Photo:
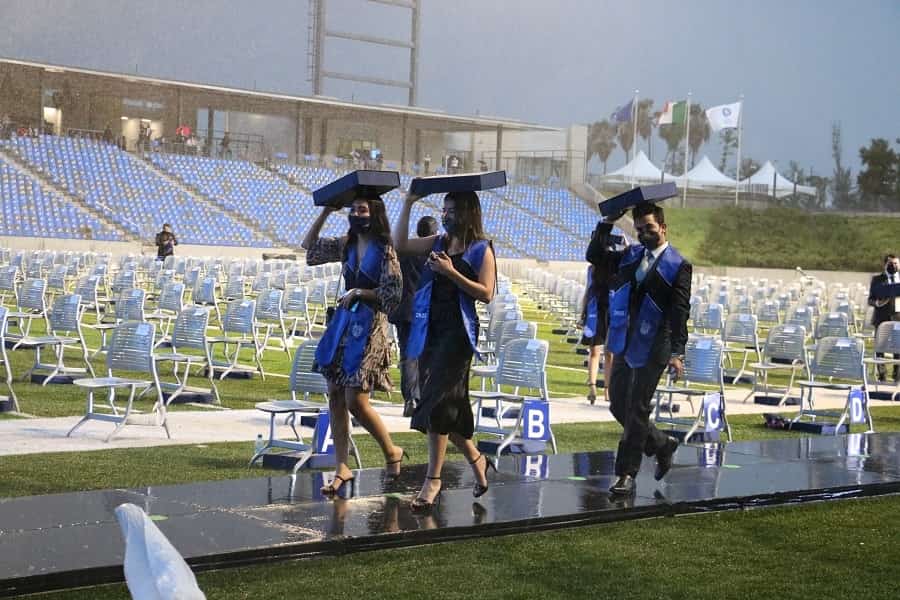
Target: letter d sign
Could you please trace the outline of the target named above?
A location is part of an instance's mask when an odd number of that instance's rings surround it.
[[[866,400],[864,392],[860,389],[854,389],[850,391],[848,399],[850,418],[850,422],[854,424],[862,424],[866,422]]]

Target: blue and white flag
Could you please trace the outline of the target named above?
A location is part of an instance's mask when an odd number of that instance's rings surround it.
[[[714,132],[725,129],[738,127],[742,102],[734,103],[712,107],[706,110],[707,119],[711,128]]]
[[[613,123],[623,123],[631,121],[633,116],[633,106],[634,100],[632,99],[626,104],[617,108],[612,114],[611,117]]]

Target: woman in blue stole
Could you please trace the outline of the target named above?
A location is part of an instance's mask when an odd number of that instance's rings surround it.
[[[456,446],[470,463],[476,481],[473,491],[475,498],[483,495],[488,489],[487,472],[494,464],[479,452],[473,442],[474,419],[468,394],[470,364],[478,339],[478,321],[474,301],[489,303],[493,297],[496,280],[495,256],[490,242],[483,233],[480,202],[475,192],[458,192],[445,195],[442,213],[442,224],[446,234],[413,239],[408,236],[410,209],[419,198],[412,195],[407,196],[394,230],[394,239],[399,253],[429,257],[419,281],[413,308],[413,320],[407,345],[407,357],[419,359],[420,400],[413,414],[411,427],[428,435],[429,461],[425,483],[411,506],[413,510],[429,510],[442,490],[441,476],[448,440]]]
[[[348,412],[369,432],[381,447],[390,474],[397,476],[404,450],[394,445],[386,427],[369,402],[370,393],[376,390],[389,391],[393,386],[388,372],[392,362],[387,317],[399,303],[402,290],[402,277],[398,260],[390,239],[390,228],[384,203],[378,196],[356,198],[351,205],[348,234],[339,238],[319,237],[321,228],[334,208],[325,207],[305,237],[302,246],[307,252],[307,263],[311,266],[331,262],[342,262],[346,292],[339,300],[339,304],[317,347],[316,363],[329,384],[329,408],[335,449],[336,469],[332,483],[322,488],[322,494],[335,494],[344,484],[354,479],[348,465],[350,424]]]

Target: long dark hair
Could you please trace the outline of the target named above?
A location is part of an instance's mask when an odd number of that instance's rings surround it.
[[[369,205],[370,219],[370,227],[369,234],[373,240],[385,246],[392,246],[392,241],[390,235],[390,226],[386,211],[386,207],[382,199],[376,196],[370,197],[359,197],[355,201],[363,200]],[[343,252],[342,262],[346,262],[348,255],[348,249],[356,244],[358,236],[348,228],[348,239]],[[362,261],[362,256],[357,259]]]
[[[476,193],[470,192],[452,192],[445,195],[445,200],[453,200],[457,225],[457,236],[467,248],[474,241],[486,239],[484,232],[482,218],[482,211],[480,201]]]

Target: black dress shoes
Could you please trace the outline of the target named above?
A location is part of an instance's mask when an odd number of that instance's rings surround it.
[[[679,444],[678,439],[669,436],[664,446],[657,450],[656,455],[657,464],[654,475],[654,478],[659,482],[668,473],[672,466],[674,454]]]
[[[614,484],[609,490],[611,494],[618,495],[632,495],[635,491],[635,479],[630,475],[623,475],[618,477],[617,481]]]

